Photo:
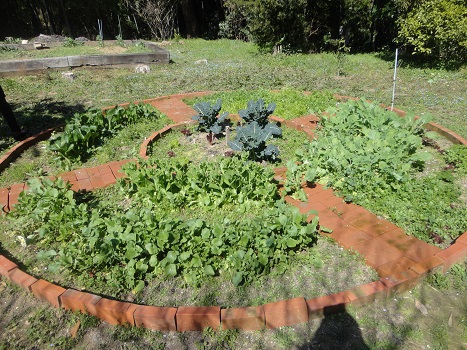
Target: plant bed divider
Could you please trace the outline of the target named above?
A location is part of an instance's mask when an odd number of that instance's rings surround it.
[[[111,324],[136,326],[162,331],[201,331],[206,328],[221,329],[257,330],[265,328],[270,329],[302,323],[336,313],[343,312],[348,305],[359,305],[372,302],[376,299],[385,299],[414,288],[422,278],[437,271],[446,273],[453,264],[463,261],[467,255],[467,231],[457,238],[454,244],[443,250],[439,249],[419,240],[405,236],[404,232],[397,228],[387,227],[385,232],[381,231],[382,222],[374,221],[368,230],[370,235],[360,243],[361,247],[367,246],[368,250],[362,249],[362,254],[370,258],[375,250],[380,251],[386,241],[397,241],[397,245],[403,247],[404,254],[375,267],[381,279],[337,293],[311,299],[297,298],[274,302],[263,305],[239,308],[223,308],[219,306],[201,307],[189,306],[169,307],[141,305],[110,299],[90,293],[60,286],[42,279],[38,279],[21,270],[15,262],[0,254],[0,276],[12,283],[34,294],[35,297],[48,303],[57,308],[81,312],[95,316]],[[120,171],[122,165],[134,160],[129,159],[65,173],[57,176],[72,183],[72,190],[90,190],[107,186],[116,182],[116,178],[125,176]],[[322,207],[318,215],[331,223],[339,218],[336,214],[329,210],[330,206],[336,206],[333,193],[316,184],[309,184],[304,188],[307,195],[328,204]],[[368,211],[361,207],[340,201],[338,205],[345,217],[339,224],[346,224],[348,231],[354,222],[362,223],[362,216],[375,220]],[[19,143],[0,159],[0,170],[4,168],[25,149],[33,144],[49,137],[53,128]],[[19,193],[25,189],[25,184],[15,184],[7,188],[0,189],[0,205],[4,211],[11,211]],[[309,124],[316,124],[316,116],[307,116],[288,121],[272,116],[272,120],[300,130],[312,129]],[[142,157],[146,156],[147,146],[171,130],[184,127],[189,120],[184,122],[170,125],[154,133],[144,141],[139,153]],[[467,145],[467,141],[458,135],[431,122],[427,128],[442,134],[446,133],[454,139],[454,143]],[[209,93],[193,93],[176,95],[140,101],[153,104],[170,99],[179,99],[204,95]],[[341,240],[337,232],[329,234],[320,231],[321,235],[332,238],[347,249],[354,247]],[[275,169],[276,179],[284,180],[286,167]],[[301,202],[288,198],[288,202],[302,209]]]
[[[170,61],[170,53],[166,50],[151,42],[144,42],[146,48],[152,52],[144,53],[130,53],[98,55],[88,55],[44,58],[17,60],[10,60],[0,61],[0,77],[29,74],[38,72],[48,69],[65,69],[81,67],[124,66],[139,64],[168,64]],[[34,49],[33,44],[19,44],[17,45],[0,45],[1,46],[12,47],[27,50]],[[97,46],[99,42],[83,42],[88,46]],[[47,43],[51,47],[55,47],[62,46],[62,43]],[[108,44],[116,44],[116,41],[104,41]],[[125,44],[131,44],[134,42],[126,40]]]

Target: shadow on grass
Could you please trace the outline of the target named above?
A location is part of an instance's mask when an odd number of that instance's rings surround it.
[[[34,101],[29,104],[24,104],[10,103],[19,125],[27,130],[27,136],[35,135],[47,129],[63,124],[76,113],[83,113],[87,108],[82,104],[71,104],[61,101],[57,101],[47,98],[36,102]],[[0,118],[0,152],[12,147],[16,142],[13,138],[8,127],[2,118]]]
[[[325,309],[325,316],[321,321],[320,325],[309,342],[300,345],[296,348],[300,350],[311,349],[358,349],[367,350],[369,349],[364,340],[359,325],[349,313],[344,309],[340,314],[327,314]]]

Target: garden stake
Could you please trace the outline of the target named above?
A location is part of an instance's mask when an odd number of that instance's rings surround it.
[[[225,134],[226,138],[226,143],[228,143],[230,138],[230,126],[226,126]]]
[[[396,49],[395,56],[394,74],[393,79],[393,87],[392,96],[391,111],[393,111],[394,105],[395,96],[396,84],[396,78],[398,59],[398,49]]]

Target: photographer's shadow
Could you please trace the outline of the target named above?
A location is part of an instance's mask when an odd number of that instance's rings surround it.
[[[336,314],[325,308],[324,312],[324,316],[319,327],[315,333],[311,341],[298,347],[299,350],[312,349],[322,349],[331,350],[354,349],[369,350],[369,349],[364,340],[359,325],[349,313],[344,308],[341,312]]]

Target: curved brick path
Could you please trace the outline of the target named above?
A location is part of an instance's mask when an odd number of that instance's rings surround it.
[[[395,225],[354,204],[347,204],[331,190],[316,184],[305,188],[309,203],[304,203],[287,196],[285,200],[305,213],[312,209],[317,211],[321,224],[334,230],[331,234],[322,234],[332,238],[345,249],[353,249],[364,256],[368,265],[377,270],[380,280],[342,292],[312,299],[296,298],[253,307],[224,309],[218,306],[202,307],[181,306],[177,308],[139,305],[105,298],[89,293],[64,288],[43,280],[39,280],[20,270],[15,263],[0,254],[0,275],[34,294],[37,298],[47,301],[53,306],[91,314],[113,324],[128,324],[159,330],[186,331],[203,329],[207,327],[230,329],[258,330],[264,327],[273,328],[305,322],[314,316],[322,316],[324,312],[339,312],[348,304],[359,304],[372,301],[376,298],[387,298],[390,294],[413,288],[424,275],[440,270],[445,273],[453,264],[464,260],[467,254],[467,232],[458,238],[454,244],[443,250],[407,235]],[[120,170],[123,164],[136,160],[123,160],[94,167],[76,170],[57,175],[72,184],[72,189],[88,191],[117,183],[116,179],[125,176]],[[148,144],[171,129],[189,121],[196,112],[182,101],[183,98],[207,95],[211,92],[189,93],[141,101],[153,105],[177,124],[166,127],[150,136],[142,145],[140,155],[145,157]],[[0,172],[26,148],[37,142],[49,138],[52,129],[19,143],[0,159]],[[23,183],[0,189],[0,207],[7,213],[18,201],[18,195],[27,187]],[[318,119],[314,116],[306,116],[290,121],[274,118],[286,125],[306,132],[311,138]],[[446,129],[430,122],[428,128],[436,131],[457,143],[467,144],[466,140]],[[283,180],[286,168],[277,168],[276,180]],[[402,115],[403,111],[395,111]]]

